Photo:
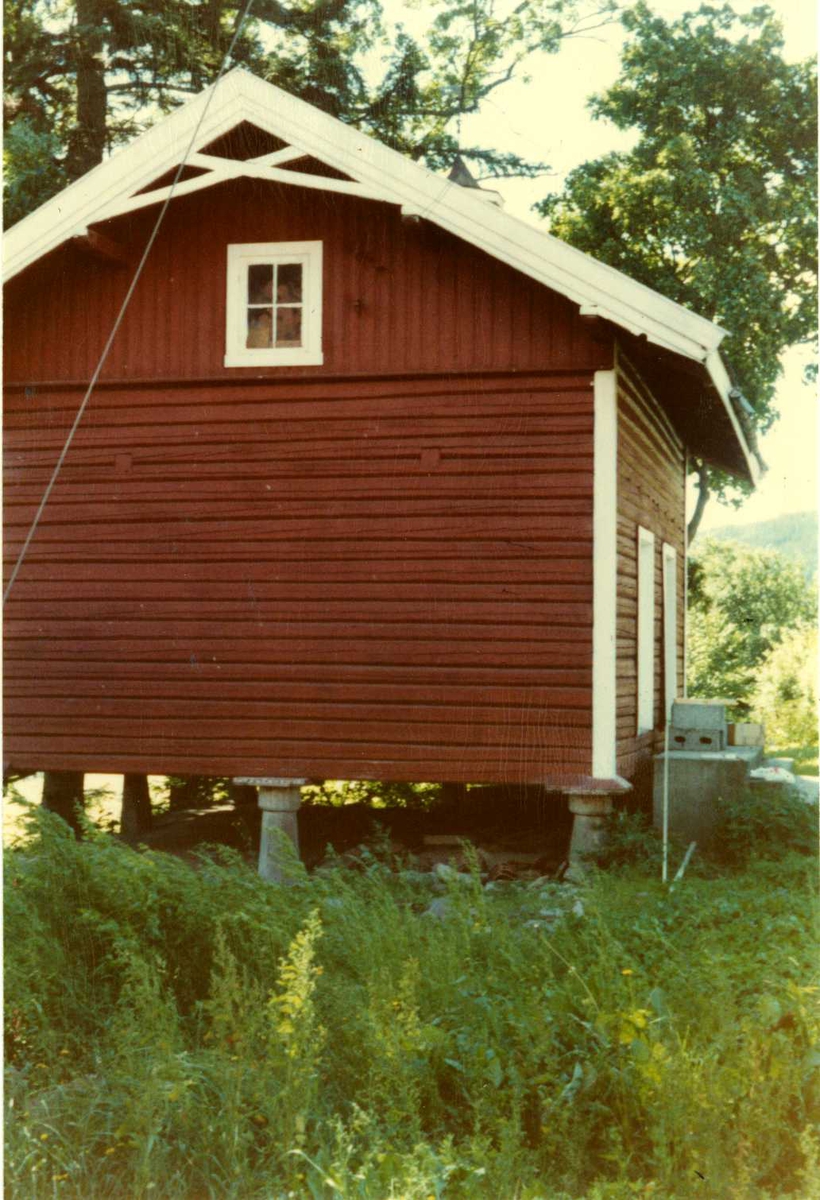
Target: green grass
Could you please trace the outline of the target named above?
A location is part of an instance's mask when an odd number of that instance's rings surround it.
[[[627,821],[617,835],[610,866],[575,888],[553,883],[482,886],[477,875],[436,884],[402,864],[372,856],[358,872],[331,866],[309,875],[292,862],[290,887],[266,886],[232,854],[215,851],[195,868],[162,853],[135,853],[102,834],[77,844],[48,813],[31,841],[6,853],[6,1173],[8,1194],[23,1197],[257,1198],[304,1197],[620,1200],[635,1196],[763,1198],[820,1194],[817,1143],[811,1132],[820,1115],[820,1033],[816,947],[816,877],[811,812],[784,798],[775,831],[727,811],[724,861],[696,860],[672,893],[658,882],[656,844]]]

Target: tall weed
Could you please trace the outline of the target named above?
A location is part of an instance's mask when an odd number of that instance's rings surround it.
[[[606,1200],[638,1196],[804,1197],[818,1179],[817,1143],[811,1131],[820,1116],[820,1029],[814,929],[816,886],[813,859],[773,848],[700,878],[693,870],[671,894],[647,866],[590,873],[582,887],[539,882],[482,887],[477,872],[431,879],[366,855],[358,873],[332,865],[309,876],[295,868],[289,887],[267,886],[231,852],[206,854],[195,868],[162,854],[133,851],[104,836],[78,843],[47,813],[35,837],[6,856],[7,1178],[14,1197],[276,1198],[283,1197],[499,1197]]]

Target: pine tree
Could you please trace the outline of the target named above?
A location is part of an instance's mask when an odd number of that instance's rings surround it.
[[[488,175],[535,174],[546,167],[488,147],[462,146],[455,126],[460,116],[477,111],[484,99],[514,76],[531,54],[556,51],[566,37],[591,30],[610,16],[616,0],[525,0],[499,16],[496,0],[426,0],[434,15],[420,41],[400,27],[386,32],[380,0],[300,0],[287,6],[278,0],[256,0],[233,51],[231,65],[244,64],[256,74],[436,169],[451,165],[459,151]],[[4,125],[6,132],[6,224],[11,224],[100,161],[106,152],[215,79],[244,5],[218,0],[78,0],[58,10],[50,0],[6,0],[6,55]],[[373,62],[381,48],[385,67],[381,78],[373,82]]]

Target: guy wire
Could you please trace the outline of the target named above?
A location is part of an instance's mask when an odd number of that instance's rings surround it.
[[[237,24],[229,46],[224,55],[218,73],[176,172],[168,193],[160,211],[131,282],[79,408],[18,556],[3,597],[3,606],[8,598],[40,521],[82,418],[91,397],[159,231],[188,158],[197,140],[200,130],[234,50],[238,38],[249,16],[254,0],[247,0],[245,8]]]

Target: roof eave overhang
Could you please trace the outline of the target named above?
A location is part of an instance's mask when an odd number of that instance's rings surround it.
[[[748,472],[747,480],[755,487],[761,478],[761,468],[749,445],[739,420],[730,394],[733,387],[726,365],[719,351],[716,350],[707,355],[704,364],[708,376],[723,405],[732,426]]]
[[[627,359],[633,363],[668,416],[687,450],[708,465],[754,485],[758,482],[761,472],[755,455],[751,449],[731,397],[732,385],[728,371],[719,351],[699,359],[691,359],[653,344],[644,337],[625,335],[610,325],[613,337],[621,344]]]
[[[105,218],[98,215],[121,196],[137,193],[174,165],[187,150],[196,130],[197,140],[214,140],[242,120],[242,97],[238,90],[223,87],[229,80],[222,80],[219,106],[212,105],[214,84],[95,167],[15,225],[4,235],[3,282],[7,282],[35,262],[73,237],[84,235],[88,225]]]

